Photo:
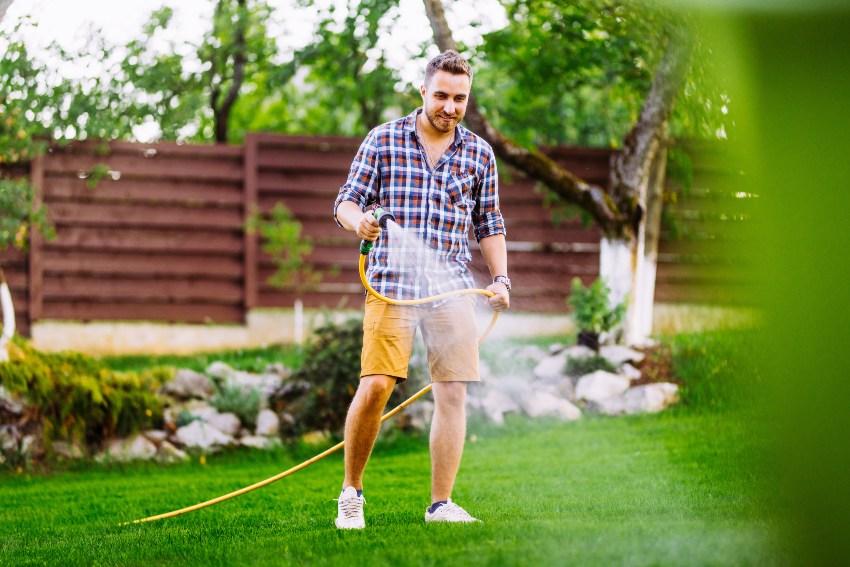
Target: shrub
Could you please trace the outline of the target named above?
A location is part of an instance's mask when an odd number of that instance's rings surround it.
[[[210,404],[222,413],[229,412],[236,414],[244,426],[252,428],[256,427],[256,422],[260,407],[261,395],[259,391],[255,389],[245,389],[238,386],[230,386],[226,385],[217,386],[217,391],[211,400]]]
[[[582,376],[600,370],[611,372],[616,372],[616,367],[610,363],[607,359],[599,355],[592,355],[592,356],[577,358],[567,358],[566,369],[567,373],[573,376]]]
[[[568,303],[573,309],[573,317],[580,331],[578,342],[598,351],[598,335],[603,332],[609,332],[621,322],[625,314],[626,308],[626,302],[621,303],[613,308],[609,306],[609,299],[610,291],[601,278],[597,278],[590,286],[585,287],[579,278],[573,278]]]
[[[0,383],[10,391],[22,395],[28,402],[28,420],[41,422],[44,440],[48,447],[53,439],[95,445],[114,435],[123,436],[160,424],[162,420],[162,404],[156,393],[161,384],[170,379],[172,371],[167,369],[153,369],[142,372],[119,372],[102,367],[96,359],[77,353],[45,353],[37,350],[24,340],[16,338],[9,347],[10,361],[0,364]]]
[[[303,366],[291,376],[290,381],[304,380],[312,385],[301,399],[287,407],[298,407],[294,414],[296,431],[327,430],[337,434],[342,431],[347,411],[358,386],[362,345],[362,318],[353,318],[341,323],[329,322],[317,328],[305,351]],[[387,406],[394,407],[418,389],[424,381],[423,371],[413,364],[407,381],[397,386]]]

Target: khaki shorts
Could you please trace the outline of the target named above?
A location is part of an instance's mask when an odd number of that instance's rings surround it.
[[[407,380],[409,359],[412,352],[416,328],[420,326],[428,353],[429,368],[432,382],[464,381],[471,382],[480,380],[478,363],[479,359],[478,340],[474,309],[475,298],[469,295],[452,298],[436,308],[430,305],[414,306],[399,306],[389,304],[368,293],[365,304],[364,334],[361,358],[361,377],[378,374],[391,376],[401,381]]]

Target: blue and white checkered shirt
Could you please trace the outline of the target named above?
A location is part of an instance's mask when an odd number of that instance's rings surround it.
[[[477,240],[506,232],[499,206],[497,168],[493,150],[486,141],[460,125],[456,126],[454,140],[433,170],[429,167],[426,152],[417,135],[415,124],[420,108],[406,116],[374,128],[363,141],[353,161],[346,183],[341,187],[333,209],[335,222],[341,226],[336,217],[337,207],[344,200],[355,202],[363,209],[374,203],[391,212],[400,226],[415,234],[431,249],[435,251],[441,265],[412,265],[390,258],[389,251],[398,243],[390,243],[389,231],[383,230],[370,254],[367,275],[370,284],[380,293],[394,299],[416,299],[455,289],[475,287],[468,265],[471,260],[467,235],[472,226]]]

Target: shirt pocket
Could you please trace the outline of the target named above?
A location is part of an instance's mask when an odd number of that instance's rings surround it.
[[[475,175],[464,172],[460,174],[452,173],[449,178],[449,182],[447,187],[447,191],[451,205],[460,212],[466,212],[471,210],[475,204],[474,192],[475,180]]]

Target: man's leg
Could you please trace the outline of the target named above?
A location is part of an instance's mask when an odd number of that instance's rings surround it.
[[[355,395],[347,414],[344,436],[345,441],[344,450],[345,474],[343,487],[351,486],[358,490],[362,490],[362,476],[379,431],[382,413],[391,395],[396,382],[395,378],[384,375],[370,375],[361,378]]]
[[[435,409],[430,432],[430,444],[432,467],[432,486],[431,490],[432,502],[447,501],[451,496],[453,487],[462,456],[466,431],[466,422],[465,403],[467,386],[465,382],[435,382],[432,387],[435,400]]]

